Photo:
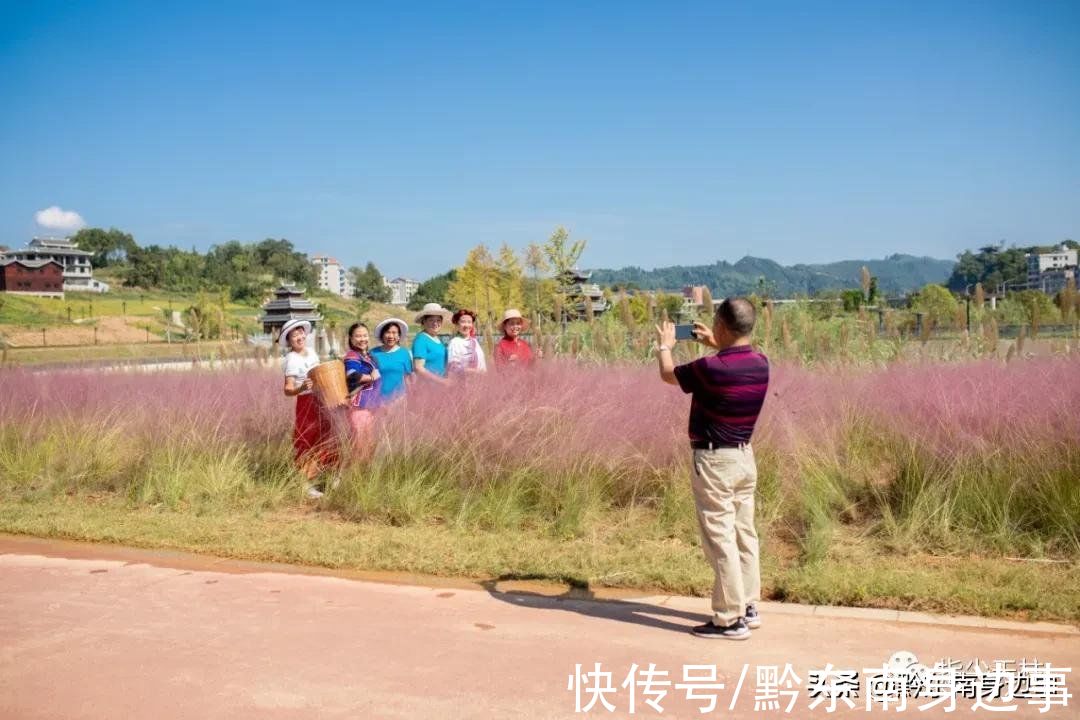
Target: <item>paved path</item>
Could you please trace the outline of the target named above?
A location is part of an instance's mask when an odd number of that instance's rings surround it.
[[[634,664],[668,671],[671,682],[682,683],[684,664],[714,666],[724,690],[696,692],[719,697],[715,711],[702,715],[698,709],[708,701],[686,700],[687,690],[667,687],[662,716],[644,702],[646,687],[638,687],[634,717],[778,717],[783,712],[754,709],[759,667],[790,665],[803,684],[791,717],[826,717],[825,704],[810,714],[805,687],[808,670],[831,664],[844,669],[880,668],[895,651],[913,651],[927,665],[945,657],[982,660],[1034,658],[1077,670],[1065,676],[1069,692],[1080,691],[1080,632],[1065,626],[1008,624],[977,628],[963,621],[948,626],[929,616],[764,604],[764,626],[745,642],[699,640],[685,630],[706,618],[704,599],[656,597],[599,602],[525,592],[392,584],[283,572],[279,568],[181,555],[8,538],[0,538],[0,718],[278,719],[283,718],[531,718],[630,716],[630,689],[620,687]],[[604,696],[617,710],[612,714],[597,703],[589,713],[575,714],[575,692],[567,686],[577,663],[590,670],[599,662],[616,691]],[[922,717],[999,716],[988,711],[970,712],[971,701],[962,701],[951,716],[936,708],[920,713],[913,699],[904,715]],[[1080,702],[1042,714],[1024,703],[1008,717],[1080,718]],[[836,717],[884,716],[880,706],[867,713],[863,696],[852,711],[840,704]],[[733,710],[728,709],[745,667],[746,673]],[[594,697],[583,690],[582,704]]]

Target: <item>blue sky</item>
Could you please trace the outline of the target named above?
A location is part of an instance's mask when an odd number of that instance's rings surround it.
[[[589,242],[583,266],[698,264],[754,254],[789,264],[909,253],[949,258],[962,249],[995,242],[1049,243],[1080,234],[1080,2],[828,2],[579,3],[21,2],[0,0],[0,243],[16,246],[41,233],[34,213],[52,205],[79,213],[90,226],[122,227],[140,242],[200,248],[226,241],[286,237],[307,253],[330,253],[349,265],[373,260],[386,274],[426,277],[460,263],[471,246],[542,242],[559,223]]]

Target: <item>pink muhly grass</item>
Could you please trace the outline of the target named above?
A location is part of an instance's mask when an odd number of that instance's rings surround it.
[[[404,401],[380,413],[376,424],[383,461],[422,453],[436,465],[431,471],[463,486],[481,486],[493,479],[509,477],[558,478],[560,483],[590,476],[612,483],[613,494],[626,498],[685,473],[688,453],[686,430],[689,399],[679,388],[661,383],[653,366],[583,366],[570,361],[546,361],[527,371],[495,371],[446,388],[417,382]],[[1032,360],[1004,365],[992,361],[958,365],[894,365],[884,369],[824,373],[790,365],[774,365],[770,391],[753,441],[760,455],[769,455],[794,474],[807,453],[844,457],[853,426],[943,459],[1009,454],[1029,457],[1032,463],[1055,462],[1076,448],[1080,432],[1080,361],[1074,358]],[[74,423],[92,432],[116,428],[147,447],[177,442],[242,443],[265,462],[268,448],[288,462],[295,400],[282,396],[280,374],[275,370],[144,373],[10,370],[0,373],[0,428],[29,440],[57,423]]]
[[[139,436],[154,437],[165,443],[171,438],[195,433],[205,438],[248,441],[275,438],[291,429],[291,416],[282,413],[281,385],[272,386],[273,374],[263,371],[251,373],[201,371],[152,373],[124,372],[105,373],[73,371],[39,372],[13,370],[0,373],[0,394],[4,399],[0,412],[0,423],[14,423],[26,427],[42,426],[61,421],[75,421],[89,426],[118,425]]]

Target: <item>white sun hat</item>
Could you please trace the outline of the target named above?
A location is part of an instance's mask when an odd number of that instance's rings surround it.
[[[382,321],[375,326],[374,331],[375,336],[381,343],[383,330],[390,324],[397,324],[401,338],[403,342],[408,332],[408,326],[406,322],[397,318],[389,318]]]
[[[279,338],[279,343],[283,348],[288,348],[288,336],[291,331],[299,327],[305,329],[305,334],[310,335],[313,327],[309,321],[297,318],[288,321],[282,326]]]

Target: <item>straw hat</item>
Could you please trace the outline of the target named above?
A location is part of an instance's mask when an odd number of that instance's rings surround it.
[[[450,311],[444,308],[437,302],[425,303],[421,311],[415,317],[415,323],[422,324],[425,317],[430,316],[436,316],[440,317],[445,321],[450,317]]]
[[[296,318],[288,321],[282,326],[279,337],[279,343],[283,348],[288,348],[288,336],[291,331],[297,328],[304,328],[305,334],[310,335],[312,330],[311,322],[305,320]]]
[[[374,329],[374,336],[381,342],[384,329],[391,324],[395,324],[398,326],[401,339],[403,341],[407,335],[408,331],[408,325],[403,320],[395,318],[389,318],[377,324]]]
[[[528,329],[530,323],[529,323],[528,319],[523,317],[519,310],[515,309],[509,309],[504,312],[503,320],[500,323],[500,328],[503,329],[506,322],[511,319],[520,319],[523,323],[523,329]]]

